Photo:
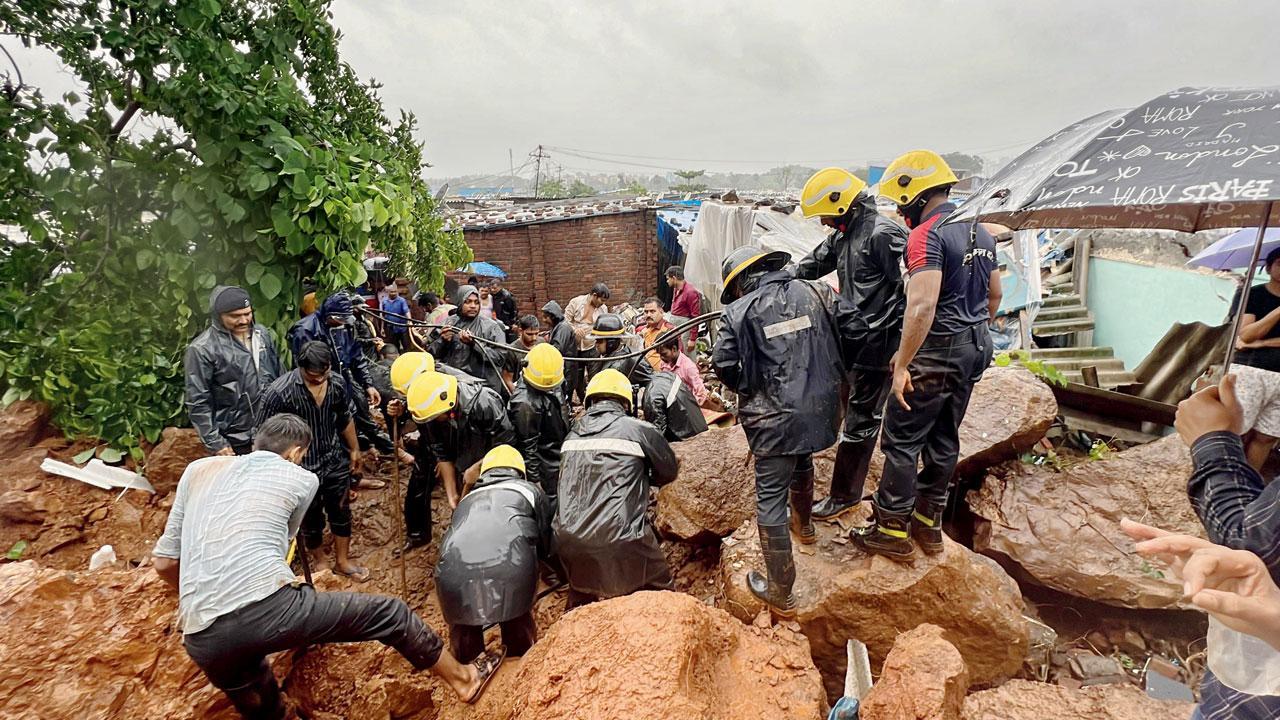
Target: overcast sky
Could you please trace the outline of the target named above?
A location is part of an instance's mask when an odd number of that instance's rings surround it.
[[[911,2],[778,3],[763,0],[606,2],[599,0],[424,2],[417,0],[336,0],[334,20],[344,34],[342,53],[361,75],[382,81],[387,104],[416,112],[434,176],[505,172],[510,147],[519,166],[537,144],[614,157],[607,163],[549,151],[567,169],[612,169],[648,175],[672,168],[759,170],[786,163],[860,165],[918,147],[1009,156],[1069,123],[1103,109],[1133,106],[1163,91],[1186,85],[1280,85],[1279,2],[1160,0],[1140,1],[919,0]]]

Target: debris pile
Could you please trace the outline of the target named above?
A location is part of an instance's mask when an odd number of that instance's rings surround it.
[[[1186,720],[1194,710],[1192,704],[1154,700],[1135,687],[1127,685],[1104,685],[1072,690],[1049,684],[1023,680],[1012,680],[995,688],[974,693],[965,698],[962,720],[1152,720]]]
[[[924,624],[899,636],[886,658],[878,681],[860,706],[859,720],[958,720],[969,685],[967,669],[958,650],[943,637],[944,630],[936,625]]]

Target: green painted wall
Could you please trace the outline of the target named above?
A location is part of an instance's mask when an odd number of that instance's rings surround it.
[[[1133,369],[1140,363],[1174,323],[1202,322],[1212,326],[1223,323],[1237,285],[1230,279],[1194,271],[1095,257],[1090,259],[1089,285],[1086,302],[1095,319],[1094,345],[1112,347],[1128,369]]]

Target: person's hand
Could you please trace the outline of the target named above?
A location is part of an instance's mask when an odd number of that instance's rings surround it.
[[[1244,430],[1243,411],[1235,395],[1236,376],[1232,374],[1225,375],[1219,385],[1206,388],[1179,403],[1175,421],[1175,428],[1185,444],[1190,446],[1202,436],[1210,432],[1226,430],[1240,435]]]
[[[381,396],[377,389],[373,387],[369,387],[367,390],[367,394],[368,400],[371,406],[378,406],[381,402]]]
[[[439,329],[440,337],[447,342],[451,342],[455,339],[456,331],[453,327]]]
[[[898,356],[896,352],[891,359],[890,364],[890,369],[893,376],[892,387],[892,392],[897,402],[903,409],[910,411],[911,407],[905,400],[905,394],[912,392],[914,390],[910,375],[909,367],[899,367]]]
[[[696,341],[692,341],[687,342],[686,347],[687,352],[692,353],[696,351],[697,345]]]
[[[357,449],[349,451],[350,473],[354,476],[359,475],[361,470],[362,456],[361,452]]]
[[[373,341],[375,346],[375,349],[380,352],[387,342],[378,337],[374,337]]]
[[[468,331],[463,330],[459,334],[459,340],[464,344],[471,345],[474,341],[474,336]]]
[[[231,446],[226,446],[216,451],[213,455],[220,456],[234,456],[235,454],[234,450]]]
[[[1151,526],[1123,518],[1120,524],[1122,530],[1136,543],[1135,548],[1139,554],[1156,559],[1170,567],[1176,574],[1180,574],[1183,566],[1190,554],[1199,549],[1214,546],[1209,540],[1187,535],[1179,535]]]
[[[390,417],[399,417],[405,411],[405,401],[398,399],[393,399],[388,402],[386,414]]]

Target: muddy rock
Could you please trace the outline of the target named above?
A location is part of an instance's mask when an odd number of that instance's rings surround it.
[[[187,465],[192,461],[209,455],[194,429],[170,427],[163,430],[161,442],[146,456],[146,477],[156,489],[157,494],[161,495],[174,491]]]
[[[4,717],[49,720],[116,717],[143,718],[236,718],[224,696],[211,686],[186,655],[174,625],[176,595],[150,570],[103,570],[89,574],[40,568],[32,561],[0,565],[0,683],[0,702]]]
[[[492,689],[498,691],[476,708],[476,717],[531,720],[651,717],[659,714],[667,720],[820,719],[823,711],[822,685],[803,636],[785,628],[764,629],[740,623],[725,612],[707,606],[686,595],[672,592],[642,592],[575,609],[553,626],[524,659],[517,673]],[[510,704],[493,708],[506,697]]]
[[[26,492],[19,490],[8,491],[0,494],[0,518],[15,523],[42,524],[49,513],[61,510],[61,505],[55,498],[51,498],[37,491]]]
[[[1118,527],[1121,519],[1126,517],[1176,532],[1203,536],[1203,530],[1186,496],[1185,485],[1191,471],[1190,454],[1176,434],[1148,444],[1124,450],[1102,460],[1080,462],[1059,473],[1050,468],[1011,463],[990,474],[981,489],[969,493],[969,507],[984,520],[979,521],[974,546],[981,552],[1002,554],[1027,571],[1038,582],[1055,590],[1114,605],[1138,608],[1174,607],[1181,602],[1181,584],[1168,573],[1151,565],[1133,552],[1133,544]]]
[[[754,467],[743,429],[736,427],[710,431],[673,446],[682,460],[679,478],[659,491],[657,522],[658,530],[669,538],[702,542],[729,534],[755,514]],[[992,367],[975,387],[966,417],[960,428],[961,454],[956,473],[963,475],[978,472],[996,463],[1016,457],[1043,437],[1057,415],[1057,403],[1048,387],[1024,369]],[[835,452],[833,447],[814,456],[820,485],[829,481]],[[875,489],[883,466],[883,457],[878,450],[873,457],[867,481],[867,492]]]
[[[924,624],[898,637],[886,659],[880,676],[869,695],[862,700],[859,716],[862,720],[958,720],[968,687],[967,668],[958,650],[943,637],[944,630],[936,625]]]
[[[1110,685],[1094,686],[1073,690],[1054,685],[1024,680],[1012,680],[993,689],[973,693],[965,699],[962,720],[1152,720],[1184,720],[1190,717],[1194,707],[1191,703],[1154,700],[1133,685]]]
[[[50,409],[42,403],[29,400],[21,400],[13,403],[0,412],[0,458],[7,458],[23,451],[40,440],[47,428],[50,416]]]
[[[920,554],[911,564],[901,564],[883,557],[866,555],[847,544],[846,533],[835,525],[817,522],[818,544],[793,548],[797,572],[798,621],[811,646],[813,657],[823,676],[830,700],[842,694],[846,660],[845,641],[854,637],[867,644],[875,668],[882,664],[898,636],[925,622],[942,627],[945,639],[956,647],[968,668],[970,682],[976,685],[992,684],[1017,673],[1028,648],[1028,627],[1023,615],[1023,602],[1015,582],[993,562],[948,539],[943,553],[933,557]],[[723,543],[721,567],[725,596],[724,607],[744,622],[750,622],[764,606],[746,589],[745,579],[749,569],[763,569],[755,524],[749,521]]]

